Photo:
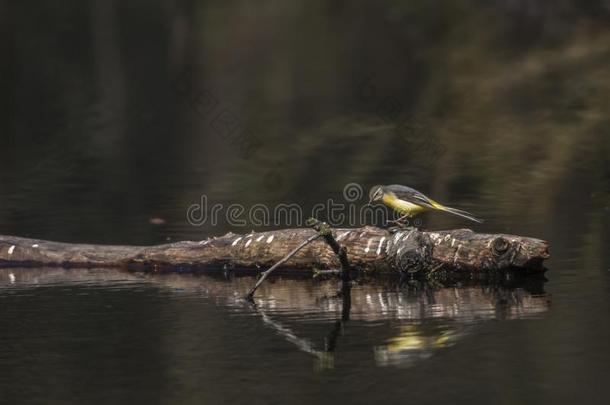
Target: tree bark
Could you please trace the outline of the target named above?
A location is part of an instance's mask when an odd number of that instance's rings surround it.
[[[317,231],[307,228],[297,228],[239,235],[232,233],[200,241],[187,241],[146,247],[132,246],[117,246],[63,243],[0,235],[0,267],[31,267],[40,266],[149,268],[176,271],[187,269],[200,270],[216,269],[228,266],[238,269],[249,269],[268,268],[276,263]],[[443,231],[422,231],[415,229],[405,229],[394,232],[376,227],[364,227],[352,229],[333,229],[333,236],[346,250],[350,263],[354,268],[371,273],[408,272],[432,272],[440,270],[447,272],[488,272],[511,269],[522,271],[544,271],[543,260],[548,258],[548,243],[538,239],[502,234],[479,234],[467,229]],[[332,249],[321,239],[310,243],[283,264],[281,268],[293,271],[311,271],[318,269],[339,268],[341,264]]]

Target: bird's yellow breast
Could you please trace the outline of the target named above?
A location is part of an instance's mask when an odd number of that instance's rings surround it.
[[[394,195],[395,194],[385,193],[382,199],[383,203],[392,208],[398,212],[404,215],[408,215],[412,216],[426,210],[426,208],[419,205],[414,204],[407,201],[402,200]]]

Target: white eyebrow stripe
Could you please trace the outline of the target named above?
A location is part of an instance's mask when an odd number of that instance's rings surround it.
[[[251,244],[252,240],[253,239],[248,239],[248,240],[245,245],[245,247],[247,247]]]
[[[367,245],[364,251],[366,253],[368,253],[370,249],[370,246],[374,238],[370,238],[368,241]]]
[[[232,246],[235,246],[242,238],[243,237],[239,237],[233,241]]]
[[[8,254],[11,255],[13,254],[15,247],[15,245],[12,245],[8,250]]]
[[[268,242],[268,244],[272,242],[274,238],[274,235],[272,235],[268,237],[266,241],[267,244]]]
[[[264,235],[259,236],[256,240],[256,242],[260,242],[264,237]]]

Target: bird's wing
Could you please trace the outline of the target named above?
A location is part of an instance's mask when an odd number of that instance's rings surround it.
[[[390,185],[385,188],[395,194],[397,198],[417,205],[447,212],[481,223],[484,221],[465,211],[445,206],[431,199],[420,192],[409,187],[398,185]]]
[[[416,190],[409,187],[398,185],[392,185],[387,188],[392,192],[399,198],[405,201],[411,202],[411,203],[431,208],[435,208],[435,203],[429,198],[422,193]]]

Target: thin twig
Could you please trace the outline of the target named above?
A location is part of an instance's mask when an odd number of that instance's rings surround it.
[[[262,274],[261,276],[253,287],[244,298],[252,302],[254,293],[267,277],[277,268],[293,256],[304,247],[320,237],[324,239],[338,257],[341,264],[341,278],[344,284],[348,283],[350,280],[350,271],[351,267],[348,260],[346,249],[339,244],[333,236],[331,227],[327,224],[314,218],[310,218],[305,222],[314,229],[318,233],[311,236],[283,258]]]
[[[332,233],[332,229],[329,225],[314,218],[309,218],[307,221],[307,225],[311,226],[315,230],[319,233],[319,234],[331,248],[338,257],[341,264],[341,277],[342,281],[346,282],[350,281],[350,271],[351,267],[347,257],[347,252],[345,248],[339,245]]]
[[[245,298],[251,302],[254,294],[257,289],[270,274],[277,268],[284,263],[301,250],[301,249],[321,236],[320,234],[314,234],[305,241],[298,246],[287,255],[276,263],[270,268],[261,274],[261,276],[256,283],[248,293]]]

